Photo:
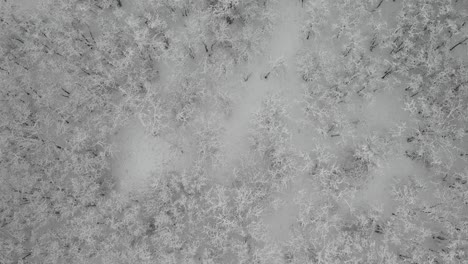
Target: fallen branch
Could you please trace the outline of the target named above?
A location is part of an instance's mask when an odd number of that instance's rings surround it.
[[[382,4],[384,0],[380,0],[380,1],[376,7],[373,11],[373,12],[377,10]]]
[[[457,47],[458,46],[462,44],[468,40],[468,37],[466,37],[466,38],[462,40],[456,44],[452,47],[450,48],[450,52],[451,51]]]

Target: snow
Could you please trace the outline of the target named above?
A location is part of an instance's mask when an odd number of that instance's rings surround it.
[[[164,168],[164,164],[167,164],[173,158],[174,154],[170,144],[160,138],[149,135],[139,120],[135,119],[130,121],[114,138],[113,140],[116,145],[116,154],[112,162],[112,169],[114,177],[117,179],[118,185],[117,190],[124,192],[137,191],[146,188],[151,181],[151,178],[157,176]]]

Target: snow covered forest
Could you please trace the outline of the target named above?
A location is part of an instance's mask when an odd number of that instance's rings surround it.
[[[122,264],[130,263],[207,264],[403,263],[412,264],[468,263],[468,0],[1,0],[0,5],[0,263],[61,263]]]

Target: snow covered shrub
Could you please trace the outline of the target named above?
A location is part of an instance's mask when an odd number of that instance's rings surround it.
[[[198,120],[194,123],[194,132],[195,148],[197,151],[197,156],[196,158],[204,164],[210,166],[219,165],[221,158],[219,152],[222,146],[222,143],[220,138],[224,130],[220,125],[220,121],[214,116],[210,116],[208,117],[203,117]]]
[[[213,35],[216,36],[215,41],[215,48],[220,44],[219,48],[228,47],[234,52],[232,54],[235,61],[239,61],[248,60],[254,54],[258,54],[261,50],[261,39],[270,33],[272,20],[270,10],[271,6],[270,1],[249,1],[219,1],[211,8],[207,28],[211,30]],[[219,19],[223,20],[219,24]]]
[[[339,103],[346,94],[337,87],[339,86],[333,83],[329,83],[329,81],[335,81],[336,76],[334,71],[336,67],[332,67],[334,56],[329,52],[319,52],[318,54],[311,52],[307,52],[301,58],[299,62],[300,72],[307,84],[303,102],[305,114],[306,116],[322,125],[322,127],[328,126],[331,122],[335,122],[339,123],[340,118]]]
[[[442,205],[441,200],[435,200],[426,193],[433,187],[425,183],[427,181],[419,176],[410,176],[409,179],[401,180],[395,182],[392,188],[392,196],[396,204],[391,215],[386,222],[383,242],[390,247],[394,253],[402,261],[418,261],[423,262],[436,261],[441,262],[441,253],[445,250],[435,245],[432,240],[435,230],[440,230],[444,229],[446,225],[440,223],[444,222],[443,218],[437,211],[441,208],[448,205]]]
[[[468,79],[466,71],[466,58],[460,57],[457,52],[466,51],[465,39],[468,34],[468,29],[465,19],[467,15],[456,2],[448,1],[419,1],[404,1],[402,9],[399,14],[397,27],[384,43],[389,51],[395,71],[401,78],[409,81],[409,85],[405,88],[407,110],[418,119],[418,128],[408,140],[414,147],[418,157],[423,157],[427,164],[445,170],[450,168],[454,158],[465,151],[458,146],[465,136],[468,124],[465,113],[468,109],[468,90],[466,84]]]
[[[269,95],[263,102],[261,109],[255,115],[252,121],[252,129],[250,138],[251,142],[251,147],[255,153],[258,153],[265,164],[266,168],[272,179],[279,184],[278,187],[290,181],[295,175],[298,168],[297,163],[297,155],[289,144],[291,135],[287,127],[288,113],[286,108],[279,95]]]
[[[272,19],[270,1],[211,1],[181,1],[167,0],[148,4],[151,8],[169,11],[168,19],[172,20],[174,25],[166,35],[172,49],[179,51],[169,53],[179,65],[202,62],[205,72],[215,72],[218,76],[231,73],[232,67],[241,62],[248,60],[256,54],[260,53],[262,46],[262,42],[271,30]]]

